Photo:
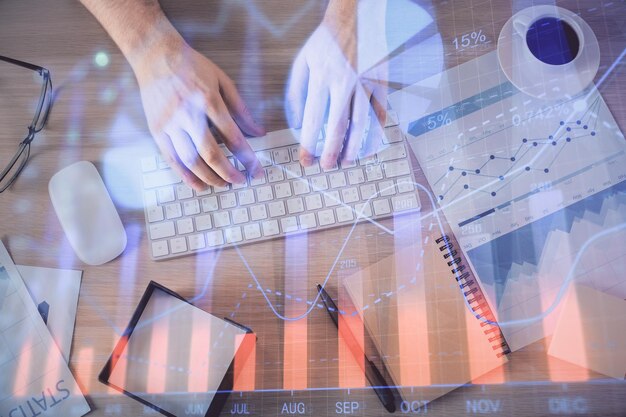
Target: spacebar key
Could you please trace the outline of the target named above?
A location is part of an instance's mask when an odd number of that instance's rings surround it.
[[[176,184],[181,182],[181,178],[174,171],[170,169],[164,169],[166,170],[161,170],[144,174],[143,177],[144,188],[148,189],[170,185]]]

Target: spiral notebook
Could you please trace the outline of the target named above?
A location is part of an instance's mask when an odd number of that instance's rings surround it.
[[[508,347],[477,281],[465,264],[462,256],[449,236],[434,237],[400,250],[393,255],[345,279],[343,285],[355,310],[370,333],[372,341],[376,346],[388,371],[388,382],[396,386],[403,400],[417,399],[431,401],[502,366],[507,360]]]

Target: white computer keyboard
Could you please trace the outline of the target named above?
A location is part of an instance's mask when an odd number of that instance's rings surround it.
[[[249,142],[264,167],[265,175],[259,179],[248,179],[246,184],[223,187],[209,187],[205,192],[195,192],[180,179],[158,155],[142,159],[141,163],[144,191],[145,216],[152,257],[158,260],[177,257],[192,253],[262,241],[291,234],[331,228],[363,221],[377,220],[401,213],[419,210],[420,202],[414,183],[414,176],[404,136],[398,126],[386,126],[383,141],[377,153],[349,164],[340,164],[329,170],[322,169],[317,161],[310,167],[302,167],[298,161],[297,131],[285,130],[271,132],[261,138],[250,138]],[[224,148],[229,160],[242,172],[245,168]]]

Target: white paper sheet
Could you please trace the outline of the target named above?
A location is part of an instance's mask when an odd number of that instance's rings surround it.
[[[0,416],[31,415],[55,415],[72,417],[85,415],[90,409],[76,382],[44,323],[4,245],[0,241]]]
[[[73,334],[82,275],[82,271],[74,270],[66,270],[19,265],[16,266],[36,306],[46,303],[48,312],[46,325],[63,356],[66,362],[69,362],[72,338]]]

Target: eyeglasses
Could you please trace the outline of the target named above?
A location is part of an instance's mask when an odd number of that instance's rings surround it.
[[[47,69],[42,67],[10,58],[0,55],[0,60],[11,64],[37,72],[41,76],[43,81],[40,95],[31,124],[28,127],[28,134],[20,143],[16,153],[5,168],[0,173],[0,193],[3,192],[12,185],[24,168],[30,156],[30,146],[36,134],[44,128],[49,114],[52,102],[52,83],[50,73]]]

